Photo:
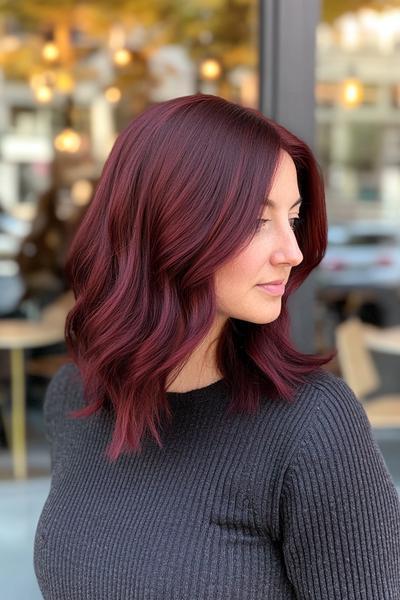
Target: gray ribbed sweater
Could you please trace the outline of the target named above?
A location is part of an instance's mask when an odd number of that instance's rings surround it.
[[[45,421],[52,452],[52,485],[38,523],[34,549],[34,568],[44,599],[57,600],[400,600],[400,502],[362,406],[342,380],[324,372],[312,376],[299,390],[294,403],[278,402],[264,398],[258,414],[227,416],[224,411],[230,399],[223,380],[190,392],[168,394],[175,418],[167,434],[163,434],[164,450],[159,449],[150,436],[145,438],[142,455],[123,455],[113,465],[102,456],[112,432],[112,413],[105,411],[80,421],[65,417],[64,412],[83,406],[81,381],[70,376],[79,372],[72,363],[60,368],[48,386],[44,406]]]

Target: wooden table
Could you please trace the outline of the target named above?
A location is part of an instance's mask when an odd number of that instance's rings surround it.
[[[384,328],[380,328],[373,326],[365,325],[363,326],[364,332],[364,339],[369,349],[376,351],[393,354],[400,354],[400,326],[396,326]]]
[[[74,303],[72,292],[68,292],[52,303],[42,311],[40,320],[35,321],[22,319],[0,319],[0,349],[10,350],[11,392],[11,443],[14,477],[18,479],[24,479],[27,475],[26,440],[26,423],[25,400],[26,396],[25,381],[24,349],[42,347],[62,342],[64,338],[65,317]]]

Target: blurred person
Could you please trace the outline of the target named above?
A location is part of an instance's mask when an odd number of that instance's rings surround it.
[[[327,223],[322,177],[312,152],[302,140],[261,113],[212,95],[196,94],[156,104],[134,119],[118,138],[105,165],[96,193],[72,242],[65,268],[77,301],[65,321],[70,361],[59,369],[47,388],[44,404],[46,431],[51,447],[52,485],[37,525],[34,552],[35,571],[44,599],[252,599],[378,600],[400,597],[400,505],[396,489],[375,441],[365,411],[345,382],[322,368],[332,357],[299,353],[290,340],[287,300],[323,258],[327,241]]]
[[[58,192],[57,186],[52,186],[39,197],[38,202],[37,214],[33,221],[31,231],[22,242],[20,250],[16,258],[19,266],[19,271],[25,285],[25,291],[22,301],[33,300],[41,307],[64,290],[62,262],[62,258],[64,251],[64,235],[65,223],[57,217],[56,211]]]
[[[25,290],[20,302],[23,308],[28,302],[36,306],[38,311],[68,289],[68,283],[65,277],[64,265],[68,247],[88,206],[73,206],[70,191],[70,186],[66,187],[61,181],[55,180],[51,186],[39,197],[36,217],[33,221],[31,231],[23,240],[16,260],[19,267],[19,271]],[[61,206],[65,199],[67,195],[68,210]],[[95,179],[91,184],[95,187]]]
[[[61,177],[57,160],[53,166],[53,184],[39,197],[37,213],[33,221],[31,231],[23,240],[16,259],[19,266],[19,277],[22,284],[23,294],[13,312],[6,317],[36,319],[40,318],[42,309],[53,302],[70,288],[66,279],[64,267],[68,248],[90,201],[90,196],[82,206],[73,203],[74,178],[64,169],[64,173]],[[60,364],[66,350],[64,341],[58,343],[25,349],[26,358],[52,357],[46,364]],[[47,383],[49,374],[42,375],[34,374],[28,378],[27,393],[27,403],[39,401],[43,394],[41,385]],[[94,192],[97,181],[94,177],[83,180]],[[38,379],[43,381],[38,388],[32,383]]]

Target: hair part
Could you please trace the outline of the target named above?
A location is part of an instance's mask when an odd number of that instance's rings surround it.
[[[105,164],[97,189],[70,247],[66,263],[66,274],[77,301],[67,316],[65,334],[68,352],[78,367],[83,381],[86,407],[72,413],[72,417],[86,417],[103,408],[113,408],[116,426],[106,455],[113,461],[124,451],[140,451],[142,437],[149,431],[159,446],[163,447],[159,432],[162,419],[172,419],[166,393],[167,377],[181,366],[210,330],[216,314],[214,272],[241,251],[254,234],[258,216],[271,186],[282,150],[288,152],[296,166],[299,188],[303,201],[300,214],[302,220],[296,232],[303,257],[302,263],[292,269],[279,318],[262,326],[229,317],[217,342],[217,362],[232,396],[230,411],[257,411],[262,393],[289,401],[305,378],[332,358],[301,354],[290,342],[287,298],[322,260],[327,245],[327,224],[323,183],[315,158],[306,144],[283,127],[256,110],[244,107],[213,95],[195,94],[155,104],[135,118],[118,137]]]

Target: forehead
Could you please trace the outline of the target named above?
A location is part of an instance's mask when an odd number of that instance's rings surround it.
[[[277,201],[280,205],[288,203],[296,203],[300,196],[300,193],[298,183],[298,176],[296,166],[291,156],[286,151],[282,151],[280,155],[279,159],[268,194],[266,194],[267,198],[264,200],[265,204],[272,207],[274,202]]]

